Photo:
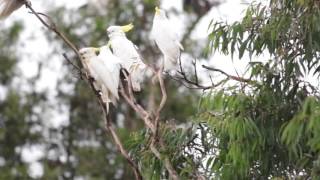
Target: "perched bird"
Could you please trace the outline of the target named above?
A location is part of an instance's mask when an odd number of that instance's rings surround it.
[[[182,45],[180,43],[178,39],[178,36],[174,28],[169,22],[168,18],[166,16],[165,12],[157,7],[155,9],[155,13],[153,21],[153,24],[151,32],[151,36],[155,41],[158,47],[164,56],[163,64],[164,70],[164,71],[168,71],[173,70],[176,68],[177,62],[180,56],[180,51],[184,49]]]
[[[122,66],[123,67],[129,72],[131,79],[132,87],[134,91],[140,91],[141,89],[141,84],[147,67],[143,62],[137,50],[137,48],[131,41],[127,39],[125,33],[129,31],[133,28],[133,24],[128,24],[130,25],[122,26],[111,26],[107,28],[107,33],[110,40],[109,42],[115,55],[120,58]]]
[[[7,17],[14,11],[21,7],[23,4],[27,3],[31,4],[30,3],[29,1],[21,0],[0,0],[0,19],[6,18]]]
[[[106,103],[108,113],[109,109],[109,103],[116,105],[116,101],[119,99],[118,90],[120,79],[120,71],[121,67],[120,63],[120,59],[113,54],[108,46],[103,46],[99,48],[83,48],[80,50],[81,60],[84,65],[84,67],[89,74],[93,77],[95,81],[94,84],[96,89],[101,91],[101,96],[104,103]],[[99,52],[99,56],[95,54]]]

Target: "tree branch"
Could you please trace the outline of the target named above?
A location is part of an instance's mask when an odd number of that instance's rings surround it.
[[[253,83],[256,82],[250,79],[243,78],[238,76],[229,75],[229,74],[219,69],[211,67],[204,65],[202,65],[202,67],[208,70],[213,71],[219,72],[224,75],[228,77],[230,79],[241,82],[249,83]]]
[[[199,82],[198,73],[196,65],[197,64],[196,61],[198,60],[194,60],[193,65],[194,71],[195,81],[190,80],[184,71],[182,65],[181,59],[179,56],[179,69],[178,73],[182,76],[180,77],[176,77],[169,75],[168,73],[169,77],[178,82],[184,86],[189,89],[200,89],[205,90],[212,89],[220,85],[226,81],[224,80],[223,80],[215,84],[213,82],[211,78],[212,77],[210,77],[212,84],[208,86],[202,85]]]

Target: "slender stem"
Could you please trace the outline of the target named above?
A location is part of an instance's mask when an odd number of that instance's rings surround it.
[[[157,114],[159,115],[165,104],[167,99],[166,87],[165,86],[164,81],[162,77],[162,67],[158,72],[157,74],[159,82],[162,95],[162,98],[159,106],[157,110]]]
[[[220,73],[224,75],[233,80],[241,82],[251,83],[255,82],[253,80],[244,78],[231,75],[230,75],[227,73],[219,69],[213,67],[205,66],[207,65],[202,65],[202,67],[206,69],[211,71],[215,71]]]

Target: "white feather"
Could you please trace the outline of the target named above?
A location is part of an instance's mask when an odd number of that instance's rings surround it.
[[[102,80],[104,84],[115,98],[119,99],[118,93],[118,89],[120,80],[120,71],[121,67],[119,58],[113,55],[109,48],[105,46],[104,46],[100,48],[100,53],[98,57],[98,59],[97,67],[95,67],[96,72],[100,75]],[[101,62],[101,66],[98,66]]]
[[[164,63],[163,61],[164,69],[165,71],[169,71],[175,69],[178,60],[180,56],[180,51],[183,50],[183,46],[181,45],[179,41],[178,36],[172,25],[169,22],[163,10],[160,10],[160,14],[156,13],[153,20],[153,24],[151,33],[151,37],[154,39],[157,45],[164,56]]]
[[[85,69],[95,80],[94,84],[97,89],[101,91],[101,96],[104,103],[106,103],[107,111],[109,111],[109,103],[113,103],[116,107],[116,102],[119,98],[118,92],[118,88],[120,79],[120,70],[121,68],[120,61],[117,57],[113,55],[109,48],[105,46],[100,48],[100,54],[97,56],[94,48],[84,48],[79,51],[82,57],[81,59]]]

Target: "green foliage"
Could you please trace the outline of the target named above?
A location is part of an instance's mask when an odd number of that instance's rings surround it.
[[[292,161],[296,161],[297,166],[302,169],[303,168],[308,168],[308,171],[311,171],[313,177],[319,177],[319,156],[315,156],[320,152],[320,136],[319,132],[320,128],[320,104],[319,100],[314,97],[308,97],[303,104],[302,108],[288,123],[283,126],[282,136],[282,140],[290,149],[291,157]]]
[[[212,32],[209,36],[209,49],[232,55],[237,51],[241,60],[247,53],[249,57],[258,56],[267,51],[271,57],[267,62],[250,62],[247,69],[250,79],[259,83],[234,86],[224,91],[211,92],[202,100],[198,118],[200,122],[205,122],[209,128],[208,132],[212,137],[218,139],[215,142],[217,155],[212,157],[212,169],[215,178],[224,179],[232,179],[236,176],[240,179],[264,179],[271,178],[276,179],[280,178],[293,179],[315,178],[319,177],[319,148],[320,140],[319,89],[308,82],[302,80],[307,74],[312,73],[316,76],[320,75],[318,56],[319,55],[320,13],[319,3],[315,1],[299,1],[273,0],[267,7],[255,2],[248,8],[243,19],[230,25],[222,23],[211,23]]]
[[[164,142],[166,145],[166,149],[159,148],[162,158],[160,161],[148,148],[150,146],[152,135],[145,131],[140,132],[136,132],[132,134],[130,139],[126,143],[127,147],[141,163],[141,167],[143,175],[145,179],[168,179],[168,174],[163,171],[165,168],[163,163],[165,158],[169,158],[172,163],[179,174],[180,177],[184,179],[188,179],[192,178],[195,174],[194,174],[199,167],[199,165],[194,162],[195,157],[194,154],[186,152],[186,149],[190,142],[190,139],[194,139],[195,135],[191,127],[187,129],[173,127],[175,125],[165,124],[160,128],[160,134],[164,138]]]
[[[240,60],[246,51],[252,58],[252,55],[261,55],[266,49],[271,54],[283,59],[301,61],[300,65],[308,70],[319,67],[317,51],[318,53],[320,46],[320,27],[319,23],[320,17],[320,13],[319,4],[313,1],[308,3],[296,0],[288,1],[274,0],[276,1],[271,1],[269,8],[260,4],[253,4],[247,9],[246,13],[241,22],[236,22],[230,25],[219,23],[214,23],[211,25],[213,30],[209,36],[210,41],[209,45],[210,49],[218,50],[224,53],[233,55],[235,51],[238,51]]]
[[[5,30],[0,30],[0,33],[3,35],[1,36],[6,38],[0,38],[0,47],[4,47],[0,49],[0,60],[1,64],[0,69],[0,84],[5,84],[9,83],[11,79],[14,75],[14,67],[16,63],[16,60],[14,48],[15,44],[18,40],[19,34],[23,28],[23,27],[20,22],[16,22],[9,28]]]

